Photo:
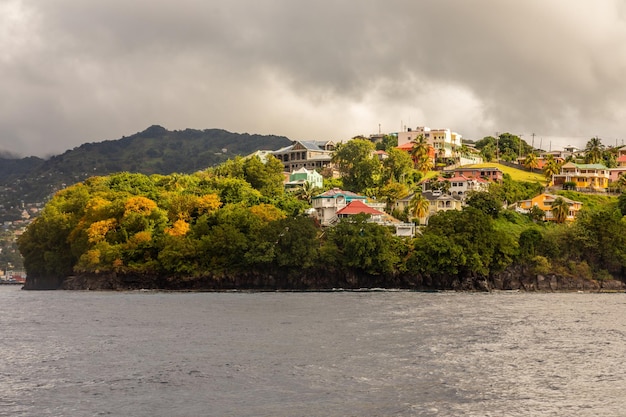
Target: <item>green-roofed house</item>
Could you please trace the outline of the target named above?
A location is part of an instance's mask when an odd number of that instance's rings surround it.
[[[303,186],[307,181],[312,188],[323,188],[323,178],[321,174],[314,170],[309,170],[303,167],[292,172],[289,176],[289,181],[285,185],[285,189],[294,189]]]
[[[609,183],[610,173],[608,168],[602,164],[577,164],[572,162],[568,162],[561,167],[561,173],[553,175],[553,185],[558,186],[567,183],[573,183],[577,191],[607,191]]]

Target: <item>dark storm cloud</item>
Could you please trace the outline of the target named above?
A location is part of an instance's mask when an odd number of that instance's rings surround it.
[[[395,131],[405,124],[452,128],[467,137],[479,139],[496,131],[554,136],[619,138],[623,136],[626,95],[622,80],[626,59],[626,31],[624,8],[619,1],[577,3],[575,9],[569,1],[406,0],[360,1],[231,0],[227,2],[199,0],[159,1],[5,0],[0,3],[0,89],[0,148],[28,154],[57,153],[87,141],[114,139],[158,123],[170,129],[217,127],[239,132],[272,133],[303,139],[345,139],[358,134],[374,133],[380,122],[386,131]]]

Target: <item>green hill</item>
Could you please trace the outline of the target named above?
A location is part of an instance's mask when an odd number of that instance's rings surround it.
[[[509,174],[513,180],[517,181],[530,182],[538,182],[542,184],[542,185],[546,185],[546,180],[542,173],[538,169],[534,172],[529,172],[525,170],[515,168],[505,165],[497,163],[485,163],[481,164],[470,165],[469,167],[483,168],[490,167],[496,167],[506,174]]]
[[[200,130],[190,129],[170,131],[160,126],[152,126],[143,131],[127,137],[95,143],[87,143],[45,160],[34,157],[20,159],[0,158],[0,221],[18,219],[23,206],[44,201],[52,195],[55,191],[95,175],[105,175],[117,172],[130,172],[147,174],[189,173],[211,167],[237,155],[246,155],[259,150],[273,150],[289,145],[291,140],[282,136],[232,133],[221,129],[210,129]]]

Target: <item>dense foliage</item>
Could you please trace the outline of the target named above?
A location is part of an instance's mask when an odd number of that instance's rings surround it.
[[[536,217],[502,209],[501,197],[516,187],[495,187],[493,191],[472,194],[463,211],[448,211],[432,216],[415,238],[396,237],[389,228],[369,222],[366,215],[356,216],[328,229],[321,230],[312,218],[305,214],[309,203],[282,189],[282,165],[272,157],[264,164],[256,157],[235,158],[215,168],[192,174],[150,175],[123,173],[89,179],[57,193],[18,241],[29,277],[45,276],[64,277],[83,274],[139,274],[158,277],[181,277],[187,280],[211,279],[253,272],[269,282],[277,273],[298,277],[311,273],[367,276],[376,278],[378,285],[413,285],[429,281],[433,287],[445,288],[452,278],[490,277],[516,265],[529,268],[536,273],[555,273],[592,279],[623,278],[626,270],[626,222],[615,200],[584,210],[573,224],[549,224],[537,221]]]
[[[117,172],[134,172],[146,174],[190,173],[220,164],[236,155],[248,155],[260,149],[276,149],[291,144],[290,140],[282,136],[239,134],[217,129],[170,131],[160,126],[152,126],[145,130],[127,137],[95,143],[87,143],[46,160],[34,157],[19,159],[0,158],[0,220],[19,220],[23,204],[38,203],[46,200],[52,192],[61,188],[66,184],[73,184],[94,175],[106,175]]]

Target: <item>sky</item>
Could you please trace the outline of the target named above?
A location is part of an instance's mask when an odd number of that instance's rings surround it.
[[[132,0],[0,0],[0,152],[47,157],[86,143],[122,138],[157,124],[170,130],[219,128],[239,133],[276,134],[295,140],[321,140],[344,141],[354,136],[396,132],[412,127],[448,128],[473,141],[504,132],[516,134],[538,147],[557,149],[569,144],[581,147],[596,135],[606,145],[622,144],[626,136],[626,3],[620,0],[471,0]]]

